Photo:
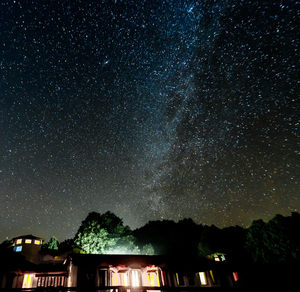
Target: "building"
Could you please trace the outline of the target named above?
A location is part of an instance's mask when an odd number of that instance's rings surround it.
[[[12,247],[14,252],[22,255],[29,261],[35,263],[37,263],[41,261],[41,255],[40,253],[42,245],[45,239],[31,235],[24,235],[12,239],[12,243],[11,247]]]
[[[142,291],[156,291],[161,289],[167,291],[175,288],[178,291],[194,291],[203,287],[207,288],[236,287],[240,281],[238,273],[225,263],[205,258],[193,258],[160,256],[132,255],[112,255],[78,254],[71,253],[60,256],[53,256],[43,253],[41,249],[42,238],[31,236],[21,236],[13,239],[10,248],[2,258],[7,257],[1,262],[0,271],[0,288],[17,288],[68,287],[76,290],[127,291],[133,290]]]

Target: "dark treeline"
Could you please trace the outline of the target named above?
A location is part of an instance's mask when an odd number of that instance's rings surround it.
[[[161,254],[174,254],[207,256],[216,252],[221,252],[231,256],[236,256],[243,252],[243,248],[246,236],[246,230],[238,226],[220,229],[213,225],[211,226],[197,224],[191,219],[184,219],[176,223],[173,221],[168,220],[160,221],[151,221],[144,226],[134,231],[133,232],[139,245],[151,243],[156,253]]]
[[[261,220],[254,220],[248,229],[238,226],[219,228],[213,225],[209,226],[195,223],[192,219],[185,219],[175,222],[171,220],[151,221],[142,227],[132,231],[128,226],[124,226],[122,219],[110,212],[102,214],[92,211],[82,223],[74,238],[66,240],[60,243],[53,237],[44,246],[45,252],[60,253],[70,251],[84,253],[94,253],[149,254],[162,254],[180,256],[209,256],[215,253],[225,254],[227,260],[235,263],[246,262],[257,264],[272,264],[296,261],[300,260],[300,213],[294,213],[288,216],[277,215],[268,222]]]
[[[173,221],[151,221],[144,226],[138,229],[133,232],[139,244],[151,243],[156,253],[207,256],[214,253],[219,252],[226,254],[227,258],[235,262],[243,261],[250,261],[254,263],[277,263],[288,262],[300,259],[300,213],[291,213],[293,215],[285,217],[281,215],[277,215],[267,223],[262,220],[254,220],[248,229],[237,226],[220,229],[213,225],[209,226],[194,223],[191,219],[186,219],[182,220],[177,223]]]

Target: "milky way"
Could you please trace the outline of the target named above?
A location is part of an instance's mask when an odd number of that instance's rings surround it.
[[[61,240],[72,237],[82,221],[90,211],[104,212],[110,210],[120,217],[133,229],[151,220],[192,218],[197,223],[214,224],[220,227],[239,224],[247,227],[253,219],[262,218],[267,220],[277,213],[287,215],[300,209],[299,174],[299,117],[297,110],[299,91],[297,83],[299,54],[299,31],[296,20],[299,6],[297,1],[178,1],[122,1],[118,0],[102,1],[2,1],[0,5],[0,130],[0,235],[2,239],[30,233],[47,238],[54,235]]]

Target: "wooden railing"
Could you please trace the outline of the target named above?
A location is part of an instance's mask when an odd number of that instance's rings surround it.
[[[212,291],[216,291],[225,292],[234,290],[235,291],[249,291],[246,289],[237,288],[211,287],[206,286],[198,287],[150,287],[144,286],[140,287],[108,286],[103,287],[88,287],[84,288],[74,287],[50,287],[28,288],[16,288],[10,289],[4,288],[0,288],[0,292],[4,291],[17,292],[65,292],[69,291],[70,292],[103,292],[147,292],[151,291],[172,292],[179,292]]]

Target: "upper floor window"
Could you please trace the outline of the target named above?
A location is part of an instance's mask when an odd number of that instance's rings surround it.
[[[39,240],[34,240],[34,244],[36,245],[40,245],[41,243],[41,241]]]
[[[21,244],[22,243],[22,239],[17,239],[16,242],[16,244]]]
[[[16,246],[13,248],[14,252],[21,252],[22,250],[22,246]]]
[[[31,244],[32,242],[32,240],[30,239],[25,239],[25,243],[27,244]]]

